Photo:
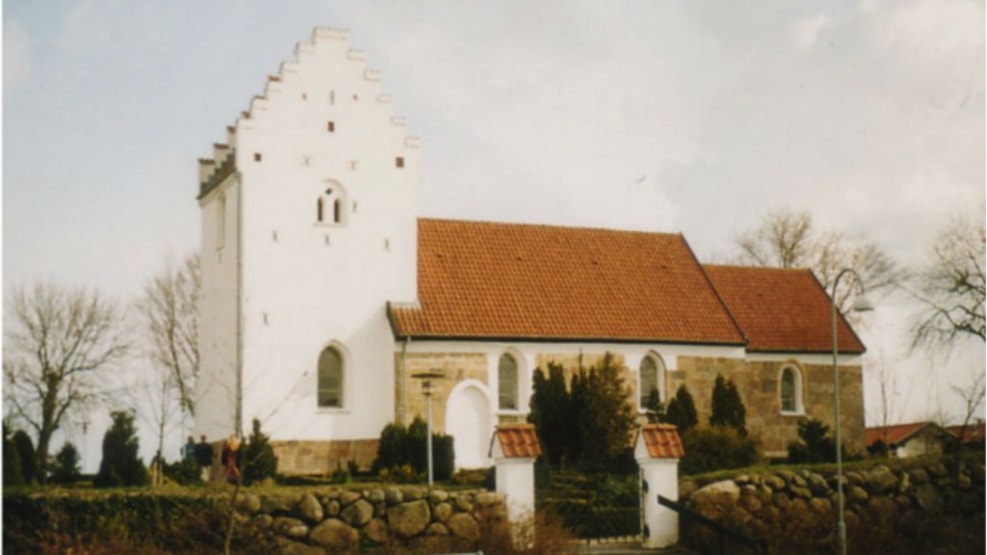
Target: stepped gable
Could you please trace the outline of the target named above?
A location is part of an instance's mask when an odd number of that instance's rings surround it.
[[[415,149],[420,148],[420,139],[406,135],[406,118],[390,115],[391,96],[376,91],[376,83],[380,81],[381,72],[367,67],[365,51],[349,48],[349,30],[329,28],[315,28],[310,40],[296,44],[294,59],[281,63],[278,73],[268,75],[262,94],[255,95],[250,101],[247,109],[242,111],[234,124],[227,127],[226,142],[214,144],[212,158],[199,158],[199,199],[203,198],[243,164],[243,160],[237,160],[237,149],[244,132],[266,126],[287,126],[296,134],[320,132],[326,124],[324,119],[314,116],[304,121],[283,121],[268,116],[277,109],[278,102],[311,102],[314,110],[318,110],[318,100],[329,101],[333,104],[348,101],[372,102],[389,107],[383,114],[392,126],[401,129],[400,147]],[[336,94],[334,87],[337,83],[359,81],[375,84],[370,98],[361,98],[353,91],[340,91]],[[306,84],[312,90],[298,89],[303,72]]]
[[[419,338],[464,338],[526,340],[664,342],[703,344],[743,345],[743,337],[681,234],[655,233],[535,225],[420,219],[418,225],[418,306],[388,306],[395,336]]]
[[[830,297],[809,270],[717,265],[704,265],[705,269],[724,302],[747,337],[747,352],[833,353]],[[842,354],[863,354],[865,347],[843,316],[838,316],[838,348]]]

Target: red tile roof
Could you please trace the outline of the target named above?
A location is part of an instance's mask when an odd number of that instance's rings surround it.
[[[748,338],[747,350],[753,352],[793,352],[832,353],[832,316],[829,296],[809,270],[711,265],[704,265],[705,269],[727,307]],[[841,353],[864,353],[865,347],[841,314],[838,319],[838,348]]]
[[[539,457],[542,453],[534,424],[515,424],[513,425],[498,426],[491,440],[490,455],[493,455],[494,442],[498,442],[505,458],[520,458]]]
[[[639,439],[643,440],[649,455],[653,458],[682,458],[684,455],[684,449],[681,440],[677,431],[676,426],[668,424],[646,424],[639,430]]]
[[[987,432],[987,425],[980,423],[969,423],[964,431],[962,425],[947,426],[946,430],[954,436],[960,438],[962,444],[981,443],[985,442],[985,432]]]
[[[743,345],[743,336],[684,239],[680,234],[653,233],[532,225],[422,219],[418,223],[418,290],[420,307],[389,307],[393,329],[397,337],[562,340],[603,340]]]
[[[869,446],[878,441],[883,441],[886,445],[893,446],[897,446],[903,444],[922,431],[929,427],[939,429],[937,425],[931,422],[914,422],[916,423],[897,424],[884,427],[876,427],[866,428],[865,433],[866,444]]]

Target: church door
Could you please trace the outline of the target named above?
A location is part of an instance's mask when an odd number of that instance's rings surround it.
[[[448,401],[446,413],[446,425],[447,433],[454,437],[455,461],[455,468],[479,468],[491,465],[488,455],[489,444],[493,430],[491,408],[487,396],[477,385],[467,385],[463,387],[457,387],[451,394]]]

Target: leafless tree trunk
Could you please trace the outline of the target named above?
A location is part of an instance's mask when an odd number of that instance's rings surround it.
[[[70,411],[88,408],[108,390],[102,378],[105,371],[125,355],[128,345],[122,320],[123,314],[117,307],[94,290],[84,288],[67,290],[49,283],[38,281],[30,289],[16,288],[13,292],[7,326],[3,360],[4,382],[4,396],[14,414],[34,429],[38,438],[36,453],[41,480],[45,481],[51,437]]]
[[[956,218],[940,232],[933,244],[926,264],[916,276],[913,294],[923,307],[913,320],[911,348],[926,347],[933,351],[943,351],[947,354],[960,337],[978,337],[981,341],[985,341],[985,297],[987,290],[985,279],[985,226],[983,222],[975,223],[970,219]]]
[[[149,355],[154,363],[168,370],[177,389],[183,411],[190,416],[195,415],[195,400],[192,394],[199,367],[198,336],[198,297],[200,286],[199,261],[197,254],[189,254],[177,268],[167,259],[161,272],[146,282],[143,295],[138,304],[150,343]]]

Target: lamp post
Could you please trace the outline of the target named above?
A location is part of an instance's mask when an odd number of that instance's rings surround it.
[[[853,303],[852,310],[861,312],[873,310],[873,306],[865,295],[863,281],[858,273],[849,267],[839,273],[833,283],[831,297],[831,313],[833,356],[833,365],[835,428],[835,443],[837,470],[837,494],[838,516],[837,526],[840,555],[846,555],[846,530],[844,514],[844,502],[842,467],[840,412],[840,392],[838,362],[838,345],[836,295],[838,283],[845,274],[852,274],[855,278],[860,291]]]
[[[433,484],[433,458],[431,421],[432,417],[431,403],[432,387],[432,381],[435,379],[441,379],[445,375],[436,370],[431,370],[433,371],[416,373],[411,375],[412,378],[422,380],[422,386],[423,394],[426,399],[426,421],[427,429],[426,448],[427,452],[428,484],[430,489]]]

